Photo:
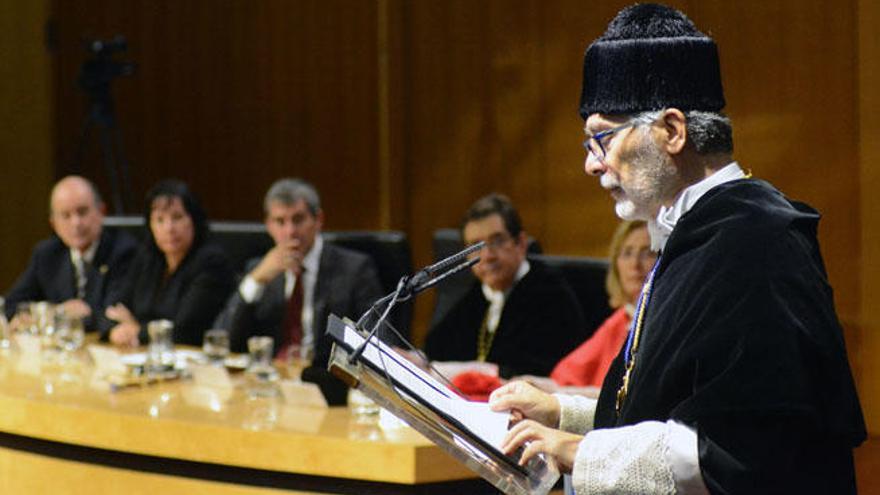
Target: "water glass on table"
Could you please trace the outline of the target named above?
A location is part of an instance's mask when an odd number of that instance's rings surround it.
[[[247,344],[249,353],[250,361],[249,365],[245,372],[249,395],[254,396],[270,397],[278,395],[278,391],[275,385],[279,377],[278,373],[272,364],[273,352],[273,338],[266,336],[253,336],[248,339]]]
[[[31,308],[32,302],[27,301],[18,303],[16,307],[16,312],[10,324],[14,332],[36,335],[39,334],[33,320]]]
[[[32,325],[36,328],[37,332],[43,342],[43,348],[51,347],[55,328],[54,322],[55,306],[47,301],[38,301],[30,304],[31,316]]]
[[[61,308],[55,312],[54,335],[55,344],[64,354],[68,355],[79,349],[82,345],[85,337],[85,333],[83,321],[81,317],[66,314]]]
[[[224,329],[213,329],[206,332],[203,339],[203,353],[209,364],[219,366],[223,365],[230,352],[230,341],[229,332]]]
[[[146,370],[147,374],[158,375],[162,375],[167,372],[173,370],[175,361],[173,346],[173,322],[164,319],[150,321],[147,325],[147,330],[149,341],[146,362]]]

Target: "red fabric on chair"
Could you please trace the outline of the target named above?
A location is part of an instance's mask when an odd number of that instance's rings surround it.
[[[550,376],[558,386],[590,386],[601,387],[605,376],[612,362],[620,351],[626,339],[631,319],[624,308],[620,308],[611,315],[594,334],[591,338],[586,341],[559,362],[555,367]]]
[[[502,385],[500,379],[496,376],[486,374],[475,371],[467,371],[459,374],[452,378],[451,382],[456,387],[470,400],[486,402],[491,392],[498,388]]]

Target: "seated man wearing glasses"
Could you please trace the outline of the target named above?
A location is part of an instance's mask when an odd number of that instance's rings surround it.
[[[467,212],[461,226],[462,237],[467,246],[485,240],[486,246],[476,254],[481,260],[471,269],[478,280],[430,331],[426,342],[425,351],[430,359],[440,361],[485,361],[498,364],[501,377],[526,374],[547,376],[557,362],[584,339],[585,324],[581,308],[568,284],[557,274],[538,261],[526,259],[527,237],[522,229],[519,216],[509,199],[499,194],[491,194],[476,201]]]

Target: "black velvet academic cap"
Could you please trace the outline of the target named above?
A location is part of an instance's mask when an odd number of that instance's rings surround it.
[[[583,81],[579,113],[584,120],[593,113],[612,114],[629,114],[673,107],[682,110],[720,111],[725,105],[721,81],[719,58],[715,42],[696,28],[692,21],[679,11],[662,5],[652,4],[637,4],[623,9],[610,23],[605,33],[588,47],[584,58]]]

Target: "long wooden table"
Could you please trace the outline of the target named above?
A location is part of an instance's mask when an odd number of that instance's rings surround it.
[[[120,493],[145,494],[209,493],[213,494],[318,493],[472,493],[492,491],[487,484],[409,427],[386,430],[355,418],[347,408],[322,409],[287,406],[281,398],[250,398],[239,388],[231,390],[204,388],[182,380],[128,388],[113,393],[85,362],[64,365],[26,362],[14,354],[0,355],[0,494]]]

